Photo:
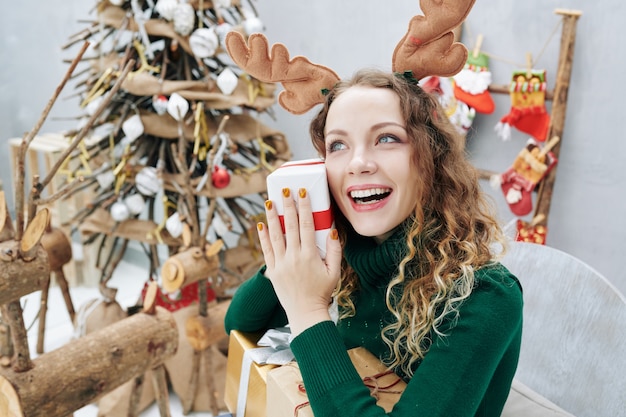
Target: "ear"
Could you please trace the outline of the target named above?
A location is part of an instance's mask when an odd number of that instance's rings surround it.
[[[214,244],[208,245],[205,249],[205,255],[208,257],[214,256],[222,249],[224,245],[223,241],[220,239],[213,243]]]
[[[6,199],[4,191],[0,191],[0,242],[10,240],[14,238],[14,230],[12,220],[9,213],[6,202]]]
[[[35,255],[37,246],[39,243],[48,226],[50,218],[49,210],[46,208],[42,208],[29,223],[25,231],[22,239],[20,243],[20,252],[23,259],[27,261],[33,259]]]

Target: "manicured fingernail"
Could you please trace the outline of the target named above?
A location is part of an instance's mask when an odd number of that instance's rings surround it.
[[[290,197],[290,188],[283,188],[282,191],[284,197],[286,198]]]
[[[272,201],[270,200],[266,200],[265,202],[265,206],[267,210],[271,210],[273,206]]]
[[[301,198],[305,198],[307,194],[307,192],[305,188],[300,188],[299,191],[299,197]]]
[[[264,227],[264,224],[262,222],[258,222],[257,225],[257,227],[258,231],[262,231]]]
[[[337,229],[332,229],[330,233],[330,236],[332,240],[338,240],[338,233]]]

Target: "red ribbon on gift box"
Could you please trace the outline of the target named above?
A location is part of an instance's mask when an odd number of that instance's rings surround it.
[[[317,212],[313,212],[313,217],[315,229],[316,231],[321,230],[325,230],[331,228],[333,223],[333,217],[331,209],[329,209],[322,211]],[[285,229],[284,224],[284,215],[278,215],[279,219],[283,233],[284,233]]]

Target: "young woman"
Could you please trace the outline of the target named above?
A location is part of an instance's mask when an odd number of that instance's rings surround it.
[[[256,275],[244,283],[235,294],[226,317],[226,330],[259,331],[289,323],[293,336],[291,347],[299,364],[312,410],[316,417],[371,417],[385,415],[355,370],[345,350],[361,345],[378,357],[409,384],[389,416],[460,417],[468,416],[495,417],[501,414],[517,366],[522,330],[522,291],[518,280],[496,261],[495,246],[505,241],[480,189],[474,169],[466,159],[463,139],[458,135],[434,97],[424,92],[412,77],[366,69],[347,81],[340,81],[327,95],[322,109],[311,123],[311,137],[318,152],[324,157],[336,216],[336,230],[329,234],[326,259],[321,259],[316,248],[309,196],[304,188],[298,191],[298,211],[287,189],[283,198],[286,236],[282,233],[277,213],[271,201],[266,202],[267,224],[258,224],[259,236],[266,264]],[[334,296],[338,303],[339,321],[331,321],[328,305]]]

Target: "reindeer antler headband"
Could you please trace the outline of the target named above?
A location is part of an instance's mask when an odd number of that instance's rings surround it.
[[[265,36],[259,33],[250,35],[247,44],[243,35],[235,31],[228,33],[225,41],[228,52],[235,63],[250,75],[264,82],[272,83],[281,82],[285,89],[278,95],[278,101],[283,108],[294,114],[303,114],[316,105],[324,102],[324,92],[333,88],[340,78],[334,71],[327,67],[313,63],[303,56],[297,56],[290,60],[288,50],[283,44],[277,43],[272,46],[270,51],[268,42]],[[419,79],[429,75],[452,76],[462,69],[467,59],[467,49],[461,43],[455,42],[452,30],[462,23],[471,10],[475,0],[420,0],[420,7],[424,15],[416,15],[410,20],[408,31],[395,48],[392,59],[392,71],[402,73],[411,71],[414,78]]]

